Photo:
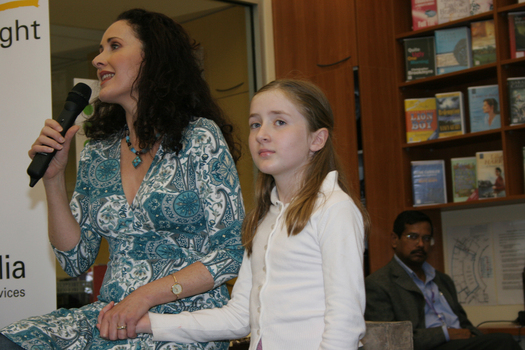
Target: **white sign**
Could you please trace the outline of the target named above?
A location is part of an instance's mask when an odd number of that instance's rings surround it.
[[[33,188],[29,188],[29,177],[26,172],[30,160],[27,153],[43,126],[45,118],[51,118],[51,86],[48,0],[26,0],[24,1],[0,1],[0,115],[2,122],[0,130],[0,204],[0,327],[24,318],[49,312],[56,308],[56,293],[55,260],[47,236],[47,218],[44,188],[40,182]]]

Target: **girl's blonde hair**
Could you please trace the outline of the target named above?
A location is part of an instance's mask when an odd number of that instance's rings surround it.
[[[260,89],[255,95],[268,91],[278,90],[286,96],[306,119],[310,133],[325,127],[328,131],[328,136],[325,146],[314,154],[305,168],[302,186],[291,202],[287,210],[285,221],[287,229],[289,235],[295,235],[301,232],[308,222],[314,209],[320,188],[327,174],[334,170],[338,171],[338,183],[342,190],[350,196],[362,214],[365,230],[365,234],[369,232],[370,222],[369,215],[347,181],[334,147],[333,140],[334,117],[329,102],[321,90],[312,83],[300,80],[282,79],[273,81]],[[242,226],[242,242],[249,256],[251,255],[253,239],[260,223],[268,212],[271,205],[271,191],[275,185],[273,177],[259,171],[255,191],[255,208],[247,214]]]

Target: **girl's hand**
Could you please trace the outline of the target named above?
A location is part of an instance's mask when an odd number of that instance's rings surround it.
[[[148,311],[153,305],[147,304],[147,296],[143,294],[140,288],[133,292],[117,304],[111,303],[104,307],[99,314],[97,327],[100,329],[100,337],[111,340],[115,340],[133,338],[137,337],[137,332],[142,332],[143,327],[141,322],[140,329],[137,329],[139,321],[145,316],[147,316]],[[148,328],[149,320],[149,316],[144,322],[146,330]]]
[[[102,309],[99,313],[97,320],[97,327],[100,331],[100,325],[104,316],[106,312],[113,308],[114,304],[115,305],[114,301],[112,301]]]
[[[64,138],[60,133],[62,129],[61,125],[56,120],[50,119],[46,119],[45,125],[41,131],[39,136],[33,144],[28,154],[32,160],[37,153],[52,153],[55,149],[57,152],[53,158],[43,178],[45,179],[49,179],[53,178],[60,173],[65,171],[67,163],[69,150],[73,137],[80,128],[78,125],[74,125],[69,129]]]
[[[149,317],[149,313],[146,313],[139,321],[137,324],[136,331],[138,333],[152,333],[150,320]]]

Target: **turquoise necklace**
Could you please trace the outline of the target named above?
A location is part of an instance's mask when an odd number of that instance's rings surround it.
[[[145,148],[139,151],[136,150],[133,146],[130,140],[129,133],[129,129],[127,125],[125,125],[125,139],[128,146],[131,152],[132,152],[137,156],[132,160],[132,164],[136,169],[142,162],[141,155],[145,154],[151,150],[151,146]],[[159,136],[157,133],[156,140],[158,140]]]

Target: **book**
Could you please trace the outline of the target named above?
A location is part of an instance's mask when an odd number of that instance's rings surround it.
[[[463,98],[463,93],[459,90],[458,92],[440,93],[435,95],[436,99],[436,107],[438,123],[439,138],[443,138],[453,136],[464,134],[465,130]]]
[[[436,99],[434,97],[430,98],[408,99],[404,101],[405,105],[406,127],[406,131],[407,143],[419,142],[438,138],[437,120],[436,113]]]
[[[427,161],[412,161],[411,163],[413,195],[413,202],[414,206],[418,206],[438,204],[442,204],[447,202],[445,171],[444,160],[431,160]]]
[[[468,88],[469,113],[470,121],[470,132],[476,132],[500,128],[501,127],[501,123],[499,107],[499,90],[498,85],[488,85],[484,86],[476,86]]]
[[[510,119],[511,125],[516,125],[525,123],[525,77],[517,77],[515,78],[508,78],[507,82],[509,101]]]
[[[404,39],[405,63],[406,81],[410,81],[435,75],[435,44],[434,37],[422,37],[420,38],[414,38]]]
[[[509,38],[510,53],[511,58],[519,58],[525,56],[525,12],[508,12]]]
[[[436,74],[439,75],[466,69],[472,67],[471,42],[470,29],[467,27],[456,27],[458,28],[444,29],[435,31],[436,61]]]
[[[490,11],[493,11],[493,0],[470,0],[470,14],[471,16]]]
[[[441,24],[456,20],[470,16],[470,0],[437,0],[438,23]]]
[[[438,24],[437,7],[436,0],[412,0],[411,3],[412,17],[413,27],[412,25],[413,30],[417,30],[436,25]]]
[[[494,20],[484,20],[486,21],[471,22],[471,32],[472,58],[473,66],[477,66],[496,62],[496,45],[494,25]]]
[[[476,158],[477,157],[463,157],[461,158],[451,158],[452,190],[454,202],[461,202],[469,200],[476,192],[477,188]]]
[[[479,199],[483,199],[501,197],[506,197],[505,184],[505,179],[503,159],[503,151],[489,151],[487,152],[476,152],[476,162]]]

